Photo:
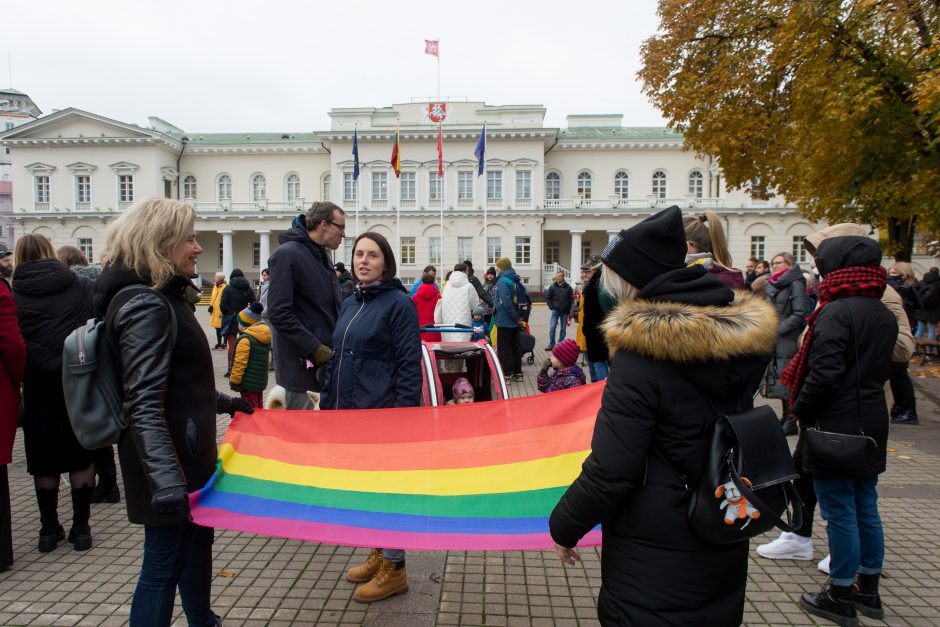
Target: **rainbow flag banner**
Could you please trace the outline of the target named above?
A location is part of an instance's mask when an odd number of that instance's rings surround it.
[[[204,488],[190,496],[194,521],[201,525],[339,545],[427,550],[525,550],[554,548],[548,529],[548,517],[564,491],[578,475],[588,452],[604,383],[598,383],[558,392],[487,403],[438,407],[345,411],[257,411],[252,415],[237,414],[221,444],[216,472]],[[599,545],[599,527],[586,536],[580,546]]]

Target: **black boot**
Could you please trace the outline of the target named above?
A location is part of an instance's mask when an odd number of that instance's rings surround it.
[[[903,410],[896,416],[890,419],[892,424],[897,424],[918,425],[919,421],[915,411],[911,410]]]
[[[835,586],[828,579],[818,594],[804,593],[801,597],[799,603],[800,607],[810,614],[831,620],[842,627],[858,627],[859,623],[854,598],[854,586]]]
[[[91,500],[92,503],[116,503],[120,502],[120,492],[115,479],[106,479],[100,476],[98,483],[94,489]]]
[[[41,527],[38,544],[38,550],[44,553],[53,551],[59,542],[65,539],[64,529],[59,523],[57,513],[58,489],[44,489],[36,488],[37,501],[40,512]]]
[[[75,551],[84,551],[92,548],[92,536],[89,523],[91,501],[94,488],[86,486],[71,490],[73,513],[73,523],[68,535],[68,541],[73,543]]]
[[[879,584],[880,574],[867,575],[858,573],[855,586],[854,604],[858,612],[867,617],[880,620],[884,618],[884,611],[878,590]]]

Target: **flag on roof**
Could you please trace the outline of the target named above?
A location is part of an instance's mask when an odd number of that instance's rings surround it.
[[[576,477],[588,453],[604,386],[603,382],[552,393],[549,404],[542,395],[456,406],[296,412],[256,410],[253,414],[235,414],[220,448],[217,469],[205,487],[190,495],[193,520],[200,525],[338,545],[426,550],[537,550],[554,548],[547,521],[555,505]],[[600,529],[595,527],[578,546],[600,545]]]
[[[478,176],[482,175],[484,171],[486,144],[486,137],[485,122],[484,124],[481,133],[475,148],[474,153],[478,161]]]
[[[393,146],[390,161],[396,177],[397,179],[400,175],[400,142],[398,126],[397,128],[396,126]]]
[[[354,138],[352,150],[352,153],[354,157],[354,180],[358,180],[360,172],[359,155],[357,135],[357,129],[354,129]]]

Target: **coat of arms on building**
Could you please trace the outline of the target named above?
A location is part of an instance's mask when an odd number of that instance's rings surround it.
[[[446,103],[429,103],[428,108],[428,117],[434,122],[441,123],[446,117]]]

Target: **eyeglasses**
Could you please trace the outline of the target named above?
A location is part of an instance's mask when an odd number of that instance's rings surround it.
[[[773,266],[784,265],[785,263],[785,261],[772,261],[770,265]]]
[[[339,230],[344,232],[346,227],[345,223],[341,224],[334,222],[330,220],[323,220],[326,222],[331,225],[335,227]]]

